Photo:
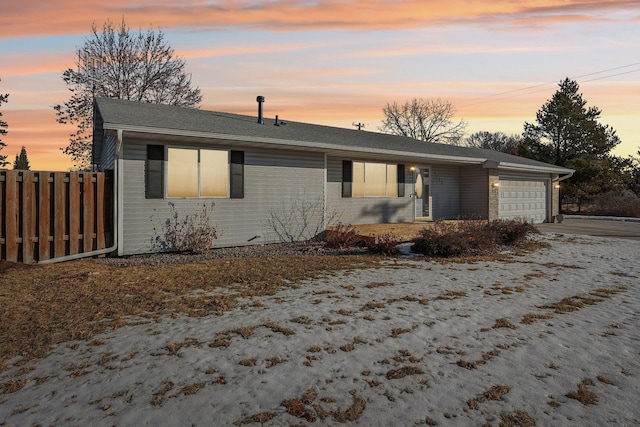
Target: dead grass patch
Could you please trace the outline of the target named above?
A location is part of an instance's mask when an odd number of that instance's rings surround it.
[[[614,384],[613,381],[612,381],[606,377],[602,375],[597,375],[597,380],[601,382],[609,385],[613,385]]]
[[[290,320],[291,322],[300,324],[307,325],[311,323],[311,321],[309,317],[302,315],[304,316],[301,316],[293,318]]]
[[[499,425],[501,427],[533,427],[536,425],[536,421],[524,410],[517,410],[511,413],[501,413],[500,417],[501,421]]]
[[[495,324],[491,327],[494,329],[505,328],[513,329],[516,329],[516,326],[509,321],[508,319],[503,317],[496,320]]]
[[[262,425],[275,417],[277,413],[271,412],[261,412],[249,416],[241,420],[232,423],[237,426],[252,424],[259,423]]]
[[[281,333],[286,336],[290,336],[296,333],[291,329],[280,325],[274,322],[267,322],[263,325],[266,327],[277,333]]]
[[[256,358],[248,358],[240,361],[239,364],[246,367],[251,367],[255,366],[256,362]]]
[[[257,327],[258,326],[241,326],[232,331],[241,336],[243,337],[241,338],[247,339],[251,336]]]
[[[280,364],[287,362],[288,360],[284,358],[278,357],[280,356],[274,356],[276,357],[272,357],[265,359],[266,365],[267,368],[271,368]]]
[[[157,392],[153,394],[153,399],[149,402],[154,406],[162,406],[165,400],[165,396],[168,392],[172,390],[174,386],[174,383],[170,381],[166,381],[161,384],[163,384],[163,388]]]
[[[393,330],[392,328],[391,337],[393,338],[397,338],[399,335],[410,332],[412,330],[405,328],[394,328]]]
[[[464,291],[454,291],[448,290],[443,293],[439,295],[434,299],[439,300],[453,300],[468,296],[466,295],[468,294]]]
[[[584,379],[582,383],[578,384],[578,388],[576,391],[572,391],[566,394],[566,397],[577,400],[584,405],[594,405],[598,403],[597,395],[588,389],[586,385],[593,385],[592,380],[585,381]]]
[[[381,287],[395,286],[395,284],[391,282],[372,282],[366,285],[365,286],[365,287],[371,289]]]
[[[352,398],[353,400],[351,406],[346,409],[342,411],[338,410],[332,413],[334,420],[341,423],[354,422],[358,419],[360,415],[366,408],[366,400],[361,396],[354,394]]]
[[[528,313],[523,316],[523,317],[520,323],[525,324],[531,324],[538,320],[549,319],[553,318],[553,315],[548,313]]]
[[[205,387],[205,383],[203,382],[197,382],[186,386],[182,388],[180,392],[185,395],[191,395],[195,394],[203,388]]]
[[[364,304],[361,310],[373,310],[386,307],[386,304],[383,302],[373,300],[368,302]]]
[[[386,374],[386,378],[390,380],[395,379],[403,378],[410,375],[420,375],[425,373],[419,367],[413,366],[403,366],[402,368],[389,370]]]
[[[475,410],[479,409],[479,404],[484,402],[488,400],[496,401],[500,401],[504,395],[505,395],[510,391],[510,387],[503,385],[493,385],[490,389],[486,391],[481,395],[475,398],[470,399],[466,402],[469,408]]]
[[[44,357],[53,345],[69,341],[88,339],[111,328],[116,328],[135,320],[134,316],[157,316],[182,313],[193,317],[221,313],[234,307],[238,297],[254,297],[274,294],[281,288],[336,271],[378,266],[381,258],[369,255],[345,256],[279,256],[208,260],[194,263],[127,266],[123,267],[98,260],[88,259],[38,266],[14,266],[1,272],[0,299],[0,367],[7,360],[19,355],[25,360]],[[224,288],[225,294],[216,294]]]

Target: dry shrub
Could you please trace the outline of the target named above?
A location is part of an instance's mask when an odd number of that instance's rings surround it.
[[[373,235],[368,239],[365,242],[367,249],[370,253],[389,255],[397,254],[399,251],[397,245],[401,243],[401,239],[397,236],[391,232],[389,232],[379,235]]]
[[[344,249],[356,247],[360,244],[362,240],[361,236],[357,232],[355,227],[349,224],[338,223],[337,225],[326,230],[325,235],[325,247],[333,249]]]
[[[209,207],[204,203],[202,210],[196,214],[186,214],[182,220],[173,202],[168,202],[171,210],[171,215],[162,226],[163,236],[156,236],[153,242],[155,248],[162,251],[202,253],[212,248],[217,237],[217,231],[211,222],[211,212],[215,205],[212,201]]]
[[[423,228],[413,242],[412,251],[433,257],[453,257],[491,254],[507,246],[522,246],[526,241],[528,234],[537,233],[537,229],[530,223],[510,220],[496,220],[491,222],[483,221],[462,221],[454,223],[441,221],[437,221],[432,226]]]

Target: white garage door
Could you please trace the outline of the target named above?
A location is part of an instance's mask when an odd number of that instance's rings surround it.
[[[546,180],[537,180],[500,178],[499,203],[499,219],[523,219],[529,222],[540,223],[547,221],[547,184]]]

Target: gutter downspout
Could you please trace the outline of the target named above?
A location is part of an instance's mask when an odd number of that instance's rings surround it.
[[[117,138],[114,156],[114,182],[113,195],[114,199],[113,208],[114,221],[113,228],[113,233],[114,242],[112,246],[103,249],[55,258],[40,261],[36,264],[49,264],[70,261],[88,257],[96,256],[111,253],[118,249],[119,226],[118,216],[119,208],[119,181],[118,177],[119,169],[120,150],[122,145],[122,130],[117,130]]]

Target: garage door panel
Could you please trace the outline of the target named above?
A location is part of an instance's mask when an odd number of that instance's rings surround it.
[[[510,179],[500,177],[499,208],[499,219],[524,219],[530,222],[538,223],[545,222],[547,218],[547,180]]]

